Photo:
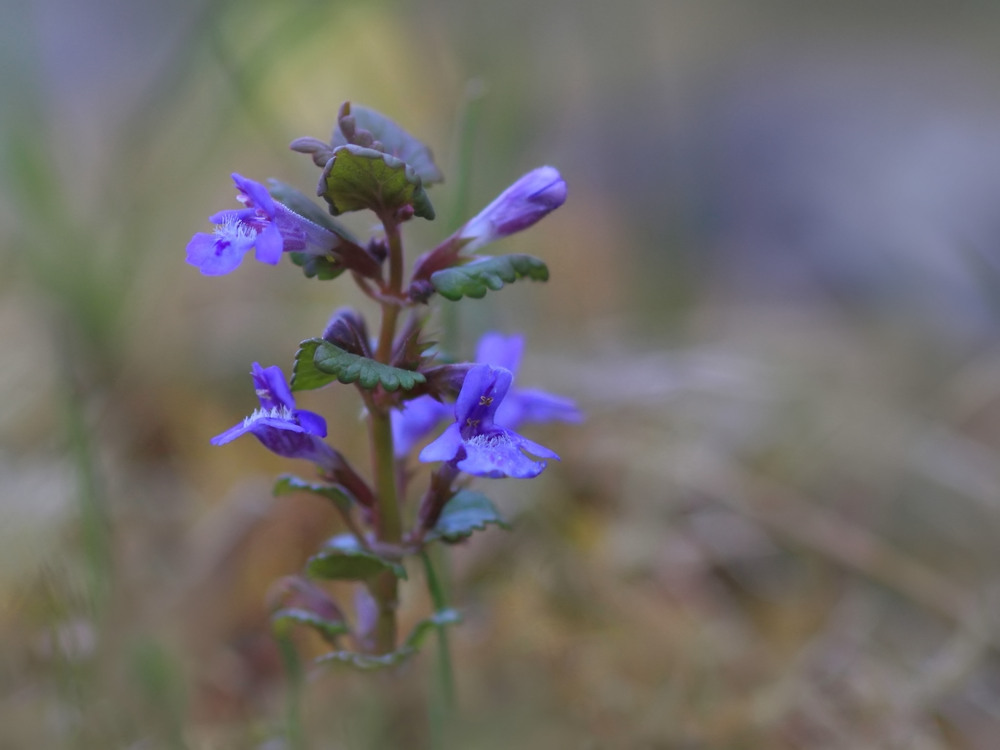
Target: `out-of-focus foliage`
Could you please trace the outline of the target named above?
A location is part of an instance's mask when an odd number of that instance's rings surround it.
[[[389,2],[142,2],[14,0],[0,8],[0,590],[0,745],[14,747],[296,747],[426,747],[430,657],[417,656],[389,681],[327,668],[304,684],[269,628],[268,587],[340,529],[327,499],[305,492],[272,498],[273,477],[289,468],[250,441],[213,450],[206,441],[248,410],[248,363],[290,365],[297,341],[318,335],[335,307],[367,304],[337,282],[304,281],[298,269],[247,264],[227,278],[206,279],[184,263],[184,244],[231,195],[230,171],[309,188],[316,168],[285,145],[304,133],[325,135],[344,99],[382,110],[434,149],[447,181],[435,189],[436,220],[407,227],[408,248],[426,250],[532,166],[554,163],[570,185],[567,204],[528,236],[507,238],[498,253],[532,253],[552,272],[546,287],[521,283],[458,309],[459,344],[467,351],[483,329],[525,330],[529,351],[519,380],[575,396],[589,414],[585,424],[533,435],[563,456],[535,485],[502,483],[498,509],[514,530],[479,532],[477,546],[453,546],[452,599],[464,622],[451,630],[458,669],[458,747],[993,748],[1000,729],[997,594],[1000,582],[1000,289],[998,11],[993,3],[811,6],[774,0],[753,3]],[[357,402],[316,390],[301,397],[331,415],[331,440],[364,466]],[[403,601],[404,633],[428,615],[428,601]],[[298,645],[321,653],[319,635]]]

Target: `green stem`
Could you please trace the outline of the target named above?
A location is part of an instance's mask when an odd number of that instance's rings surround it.
[[[441,709],[436,713],[446,715],[454,709],[455,703],[455,693],[454,676],[446,627],[437,627],[438,651],[438,674],[441,699]],[[436,613],[447,609],[447,595],[435,571],[429,552],[425,549],[420,552],[424,566],[426,582]]]
[[[378,540],[390,544],[398,544],[402,538],[402,524],[397,494],[394,450],[390,419],[388,414],[372,413],[370,420],[370,425],[375,466],[375,482],[378,524]]]
[[[375,407],[369,413],[378,525],[377,536],[380,543],[397,544],[402,540],[402,525],[396,480],[394,448],[389,412]],[[370,591],[378,606],[378,614],[371,646],[376,654],[389,653],[395,649],[397,636],[396,610],[398,599],[398,580],[392,572],[387,571],[374,579],[370,585]],[[398,224],[391,218],[382,216],[390,251],[389,292],[398,297],[402,288],[403,254]],[[400,306],[388,304],[382,304],[382,321],[376,355],[378,361],[384,363],[390,362]]]
[[[301,715],[301,705],[302,693],[305,682],[302,664],[294,645],[288,637],[284,636],[277,639],[288,681],[286,697],[285,714],[285,730],[289,748],[293,750],[305,750],[306,746]]]
[[[382,217],[382,222],[386,233],[386,237],[389,247],[389,278],[388,291],[391,296],[399,298],[402,293],[403,271],[403,254],[401,238],[398,224],[392,217]],[[390,360],[400,306],[388,303],[383,303],[382,308],[383,315],[381,328],[375,357],[377,361],[388,364]]]

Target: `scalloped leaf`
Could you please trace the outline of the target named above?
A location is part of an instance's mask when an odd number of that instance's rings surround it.
[[[305,491],[326,498],[343,510],[349,510],[354,502],[354,498],[338,486],[312,482],[290,474],[280,475],[274,486],[273,495],[280,496],[299,491]]]
[[[315,354],[320,345],[326,343],[322,338],[314,338],[301,341],[294,359],[291,380],[291,391],[311,390],[323,387],[338,380],[336,375],[320,370],[315,364]]]
[[[373,671],[397,666],[416,654],[428,635],[432,630],[460,622],[460,615],[454,610],[446,608],[421,621],[416,625],[400,648],[388,654],[375,655],[346,651],[331,652],[314,659],[317,665],[328,664],[351,667],[363,671]]]
[[[491,501],[484,494],[470,490],[461,490],[446,503],[436,524],[428,536],[429,539],[437,539],[449,543],[464,541],[475,531],[484,530],[492,523],[508,530],[510,526],[501,516]]]
[[[431,184],[443,181],[443,175],[435,163],[431,149],[392,120],[379,112],[360,105],[350,104],[349,113],[354,119],[357,128],[369,131],[375,139],[380,142],[387,153],[405,162],[417,173],[425,184]],[[331,144],[334,148],[348,143],[338,125],[334,131]]]
[[[319,183],[319,193],[329,204],[331,213],[335,215],[361,209],[369,209],[379,214],[392,213],[406,205],[412,205],[415,215],[431,220],[435,217],[435,212],[424,189],[420,175],[404,161],[390,154],[352,144],[337,147],[324,170]]]
[[[482,258],[461,266],[457,266],[438,271],[431,275],[430,282],[438,293],[449,300],[456,301],[464,297],[479,299],[485,296],[488,290],[499,290],[507,283],[512,283],[521,278],[528,278],[538,281],[547,281],[549,277],[548,268],[544,262],[532,256],[517,254]]]
[[[302,268],[306,278],[316,278],[322,281],[331,280],[337,278],[346,270],[345,266],[335,259],[330,257],[313,255],[301,252],[290,252],[289,256],[294,264]]]
[[[331,652],[318,657],[313,661],[317,665],[331,665],[351,667],[366,672],[394,667],[400,664],[417,653],[414,649],[405,647],[388,654],[380,655],[375,655],[349,651],[341,651]]]
[[[339,636],[351,632],[349,627],[344,621],[329,620],[321,617],[317,614],[305,609],[292,607],[280,609],[273,613],[271,617],[272,628],[276,636],[281,637],[288,635],[293,626],[300,625],[313,628],[326,640],[332,642]]]
[[[432,630],[459,623],[462,617],[456,610],[448,608],[436,612],[432,615],[417,623],[411,631],[404,643],[404,648],[410,648],[414,650],[418,650]]]
[[[365,580],[389,570],[398,578],[406,580],[407,576],[405,569],[401,563],[385,558],[370,550],[364,549],[351,534],[335,536],[327,542],[319,553],[309,558],[306,564],[306,570],[310,576],[330,580]]]
[[[379,385],[391,392],[399,389],[410,390],[417,384],[426,382],[425,376],[421,372],[393,367],[359,355],[348,352],[329,342],[320,339],[313,356],[315,369],[326,375],[345,384],[357,382],[366,389],[372,389]],[[304,367],[303,371],[308,383],[318,379],[310,371]],[[293,391],[295,387],[295,372],[293,368]]]

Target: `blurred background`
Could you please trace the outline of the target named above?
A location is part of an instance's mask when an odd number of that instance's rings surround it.
[[[372,311],[347,283],[306,281],[290,263],[272,268],[248,261],[231,276],[208,279],[184,262],[184,245],[213,212],[235,206],[229,172],[282,179],[309,193],[319,172],[286,144],[299,135],[326,137],[344,99],[376,107],[433,147],[448,181],[430,192],[439,219],[406,227],[411,253],[432,246],[524,172],[545,162],[559,167],[571,189],[567,204],[536,227],[492,249],[540,255],[552,269],[548,285],[521,283],[459,308],[459,343],[469,357],[482,331],[525,332],[528,348],[519,383],[573,396],[588,414],[585,424],[524,430],[564,457],[537,481],[487,484],[515,530],[485,532],[452,553],[453,598],[466,620],[452,632],[462,713],[454,730],[461,748],[995,748],[1000,731],[1000,194],[1000,5],[984,0],[945,4],[841,2],[824,8],[780,0],[746,2],[308,1],[5,0],[0,15],[0,550],[0,748],[283,748],[291,693],[268,622],[267,591],[340,527],[329,509],[310,496],[270,497],[273,476],[295,468],[248,439],[216,450],[207,441],[253,409],[249,363],[290,365],[298,341],[320,333],[331,310],[350,303]],[[310,748],[429,747],[426,713],[433,661],[432,645],[391,681],[334,670],[311,674],[301,697],[302,730]],[[356,393],[332,387],[299,400],[329,417],[332,442],[366,466]],[[426,615],[430,606],[414,582],[402,606],[406,623]]]

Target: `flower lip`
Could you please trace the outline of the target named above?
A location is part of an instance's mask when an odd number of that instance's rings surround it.
[[[189,242],[186,248],[186,259],[188,263],[199,267],[203,275],[224,275],[235,269],[242,261],[243,256],[254,246],[255,233],[252,229],[237,218],[229,216],[219,223],[212,234],[196,233]]]

